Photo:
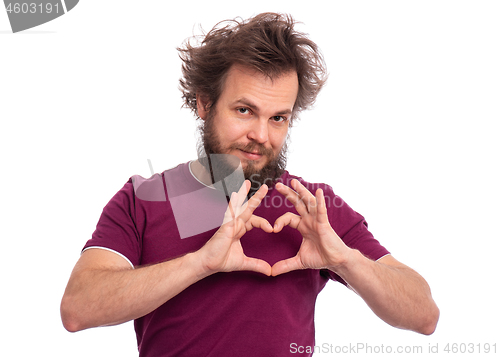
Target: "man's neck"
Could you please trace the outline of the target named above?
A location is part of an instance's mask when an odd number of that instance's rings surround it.
[[[190,161],[190,168],[192,173],[195,177],[196,179],[202,183],[207,186],[212,186],[213,184],[212,179],[210,174],[205,168],[199,161],[200,160]]]

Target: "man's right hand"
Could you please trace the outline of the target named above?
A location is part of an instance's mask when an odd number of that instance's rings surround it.
[[[202,263],[203,275],[209,275],[218,272],[224,272],[239,271],[243,270],[259,272],[269,276],[271,275],[271,266],[266,262],[260,259],[247,257],[244,252],[241,245],[240,238],[247,232],[253,228],[259,228],[268,233],[273,232],[273,228],[269,222],[264,218],[253,215],[253,213],[267,193],[268,189],[267,185],[262,185],[258,191],[246,202],[244,203],[251,185],[247,179],[243,184],[238,193],[233,193],[224,217],[223,224],[219,229],[205,245],[195,253]]]
[[[104,249],[89,249],[82,254],[72,273],[61,303],[61,314],[64,326],[72,332],[92,327],[117,324],[141,317],[149,313],[199,280],[216,272],[226,272],[240,270],[251,270],[271,276],[271,266],[265,261],[245,256],[239,239],[254,226],[270,233],[273,229],[267,220],[253,215],[254,210],[265,196],[268,189],[264,184],[248,202],[243,204],[251,183],[246,180],[239,192],[232,195],[222,226],[202,248],[195,252],[157,264],[133,268],[122,256]]]

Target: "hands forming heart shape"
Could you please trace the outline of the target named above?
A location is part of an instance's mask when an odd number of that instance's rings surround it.
[[[314,195],[303,186],[299,181],[294,179],[291,183],[292,188],[286,186],[281,183],[276,183],[276,189],[288,199],[295,207],[299,215],[288,212],[278,218],[275,222],[274,227],[264,218],[254,215],[254,211],[259,205],[268,192],[268,187],[264,185],[245,203],[245,199],[250,187],[250,181],[245,181],[238,193],[232,193],[224,218],[223,224],[207,243],[199,251],[204,269],[208,273],[238,271],[242,270],[255,271],[270,276],[274,276],[298,269],[329,269],[333,271],[344,263],[349,254],[350,250],[337,235],[329,223],[324,196],[322,189],[318,189]],[[302,243],[296,256],[275,263],[272,267],[264,260],[247,257],[244,253],[239,239],[247,232],[253,228],[259,228],[268,233],[279,232],[287,225],[299,231],[303,238]]]

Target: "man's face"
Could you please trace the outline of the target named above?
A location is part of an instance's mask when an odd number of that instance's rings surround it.
[[[287,137],[290,119],[298,91],[298,81],[296,72],[287,72],[272,80],[250,68],[235,64],[229,71],[221,94],[215,106],[207,110],[202,98],[198,97],[198,115],[205,121],[203,135],[205,150],[208,154],[213,153],[234,155],[240,159],[246,177],[250,178],[253,174],[269,175],[270,166],[276,165]]]

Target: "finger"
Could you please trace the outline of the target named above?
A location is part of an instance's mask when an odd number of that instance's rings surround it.
[[[274,233],[276,233],[280,232],[283,228],[284,227],[288,225],[292,228],[297,229],[299,225],[301,220],[301,216],[299,216],[291,212],[288,212],[277,218],[274,224]]]
[[[223,224],[231,221],[241,214],[241,206],[245,199],[248,192],[250,188],[250,182],[247,180],[245,180],[237,193],[232,191],[229,203],[224,216]]]
[[[301,216],[306,216],[309,212],[304,203],[300,198],[297,192],[296,192],[291,188],[281,183],[277,183],[275,187],[282,195],[293,204],[297,211]]]
[[[326,204],[323,190],[320,187],[316,192],[317,211],[318,217],[318,221],[321,223],[326,223],[328,220]]]
[[[268,191],[268,187],[264,183],[259,189],[242,207],[242,211],[240,215],[240,218],[245,222],[249,220],[255,210],[260,204],[266,195]]]
[[[240,270],[251,271],[253,271],[261,273],[265,275],[270,276],[272,272],[272,269],[270,265],[265,261],[260,259],[252,258],[245,256]]]
[[[250,208],[252,212],[258,207],[266,195],[268,191],[268,186],[264,183],[255,194],[247,201],[246,205]]]
[[[303,185],[298,181],[298,180],[294,179],[291,181],[291,185],[298,195],[300,200],[303,202],[309,213],[314,214],[316,214],[317,204],[317,202],[315,196]]]
[[[261,217],[253,215],[252,215],[250,219],[247,221],[245,225],[246,231],[250,231],[253,228],[259,228],[263,230],[268,233],[269,233],[273,232],[273,228],[269,222],[265,219]]]
[[[223,224],[225,224],[234,220],[235,218],[235,212],[237,197],[237,195],[234,191],[231,195],[229,203],[224,215]]]
[[[249,180],[245,180],[242,185],[238,191],[237,196],[237,200],[235,203],[238,208],[242,206],[245,201],[246,198],[250,188],[251,184]]]
[[[282,274],[292,271],[297,270],[304,269],[304,268],[300,260],[299,256],[296,256],[291,258],[280,261],[276,263],[272,266],[271,271],[272,276],[276,276]]]

